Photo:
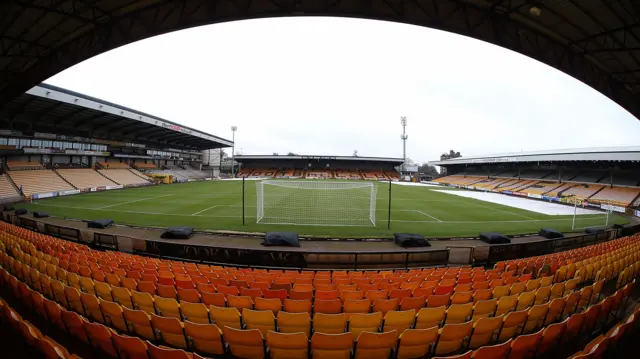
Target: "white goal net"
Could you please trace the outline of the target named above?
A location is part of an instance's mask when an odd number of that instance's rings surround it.
[[[257,183],[257,224],[273,224],[327,226],[375,226],[376,198],[376,187],[374,183],[366,182],[308,181],[274,180],[265,180]]]

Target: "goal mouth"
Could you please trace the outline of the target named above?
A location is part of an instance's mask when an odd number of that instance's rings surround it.
[[[375,213],[376,209],[376,186],[370,182],[323,181],[264,180],[256,183],[257,204],[256,223],[262,224],[311,226],[357,226],[370,227],[376,225]]]

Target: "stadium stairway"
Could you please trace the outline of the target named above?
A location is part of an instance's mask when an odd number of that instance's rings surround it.
[[[61,179],[66,183],[72,187],[72,188],[77,189],[79,188],[77,187],[70,182],[56,170],[52,171]]]
[[[22,196],[20,193],[19,188],[15,183],[11,177],[5,173],[5,174],[2,175],[6,180],[14,189],[16,193],[17,196]]]
[[[114,180],[108,176],[103,173],[99,172],[101,171],[96,170],[96,172],[100,174],[100,175],[113,182],[119,185],[120,185],[120,183]],[[101,166],[100,168],[102,168]]]
[[[131,168],[133,169],[129,169],[129,171],[138,177],[139,177],[147,181],[151,180],[150,179],[150,176],[148,176],[139,171],[140,170],[135,169]]]

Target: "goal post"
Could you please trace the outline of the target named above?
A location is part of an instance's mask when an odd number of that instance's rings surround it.
[[[376,226],[376,201],[377,189],[375,184],[370,182],[340,181],[264,180],[256,183],[257,205],[257,224],[266,224],[325,226]]]

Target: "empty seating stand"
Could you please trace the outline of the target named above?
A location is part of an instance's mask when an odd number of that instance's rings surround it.
[[[499,263],[492,269],[460,267],[417,269],[397,271],[325,271],[272,270],[225,267],[156,259],[118,252],[100,252],[78,243],[69,242],[26,230],[7,223],[0,223],[0,284],[31,312],[67,335],[112,357],[148,357],[152,359],[172,354],[179,358],[198,358],[195,353],[187,355],[184,350],[216,357],[226,354],[244,358],[264,358],[264,353],[293,358],[404,358],[435,357],[463,354],[464,358],[508,359],[511,352],[524,351],[528,356],[545,357],[577,342],[591,340],[591,333],[605,331],[623,317],[634,282],[640,271],[640,236],[628,237],[569,251]],[[18,315],[6,315],[7,303],[1,302],[3,318],[28,330],[17,328],[34,347],[40,338],[37,328],[22,323]],[[533,277],[524,273],[528,263],[552,263],[552,276]],[[605,282],[618,291],[608,296],[602,292]]]
[[[153,170],[157,169],[157,166],[155,164],[151,163],[145,163],[139,162],[141,163],[135,163],[134,166],[142,170]]]
[[[97,162],[98,166],[104,169],[127,169],[131,168],[128,164],[124,163],[116,162]]]
[[[9,170],[30,170],[43,169],[43,167],[39,162],[19,161],[7,161],[7,166]]]
[[[106,177],[112,181],[124,186],[139,185],[145,184],[149,183],[149,180],[144,179],[127,169],[101,169],[97,171]]]
[[[27,171],[9,171],[8,174],[19,189],[22,185],[22,190],[25,196],[31,196],[35,194],[42,193],[56,192],[66,190],[72,190],[76,189],[66,182],[52,170],[31,170]]]
[[[8,200],[20,198],[20,195],[16,189],[7,177],[6,175],[0,175],[0,200]]]
[[[636,187],[606,187],[589,199],[591,201],[609,204],[626,207],[632,204],[634,200],[640,195],[640,188]]]
[[[116,183],[108,179],[92,169],[60,169],[56,171],[63,177],[63,178],[69,182],[78,189],[86,189],[95,187],[106,186],[111,186],[116,185]]]

